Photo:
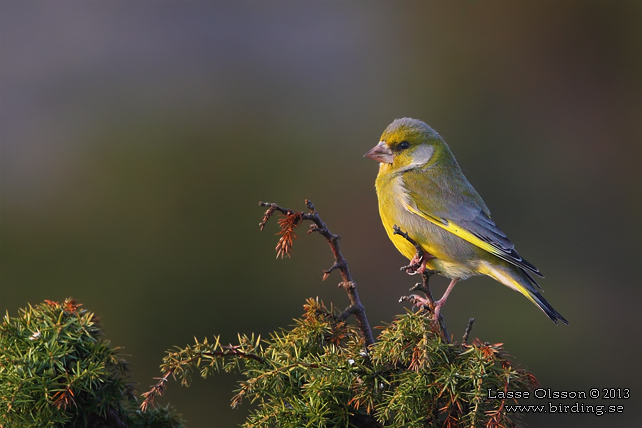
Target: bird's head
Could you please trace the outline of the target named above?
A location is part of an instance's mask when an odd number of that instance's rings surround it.
[[[396,171],[403,171],[425,166],[438,155],[447,147],[440,135],[425,123],[417,119],[401,118],[394,121],[385,129],[378,144],[364,155],[385,165]]]

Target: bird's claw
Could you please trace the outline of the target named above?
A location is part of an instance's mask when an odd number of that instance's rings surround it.
[[[408,296],[402,296],[398,302],[408,301],[416,308],[421,309],[425,309],[429,311],[433,312],[435,319],[439,317],[441,308],[445,302],[443,298],[435,302],[428,299],[415,294]]]
[[[408,266],[402,266],[400,270],[404,271],[410,275],[422,274],[425,272],[431,273],[432,271],[426,267],[426,264],[429,259],[434,259],[435,257],[429,254],[424,252],[422,256],[415,255]]]
[[[417,273],[421,273],[418,269],[422,266],[418,265],[407,265],[409,266],[404,266],[400,268],[401,271],[405,271],[407,274],[412,275],[416,275]]]
[[[430,308],[430,300],[428,299],[415,294],[413,294],[409,296],[402,296],[399,301],[400,302],[407,301],[409,302],[415,307],[421,308],[424,307]]]

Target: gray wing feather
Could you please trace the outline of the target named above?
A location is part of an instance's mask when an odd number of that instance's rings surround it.
[[[518,267],[529,271],[541,277],[544,277],[537,268],[518,254],[513,243],[508,239],[506,234],[498,227],[490,217],[490,213],[481,197],[459,170],[447,180],[438,175],[427,177],[419,171],[409,171],[404,176],[404,181],[407,192],[415,203],[418,209],[432,217],[455,223],[467,230],[478,238],[500,251],[499,257]],[[422,202],[436,197],[440,200],[440,204],[431,204],[430,208]],[[429,194],[426,190],[426,178],[432,190]],[[423,175],[421,181],[413,172]],[[462,193],[461,189],[465,189],[466,195]]]

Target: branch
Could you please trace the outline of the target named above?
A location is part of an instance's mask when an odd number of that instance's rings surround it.
[[[227,345],[229,346],[220,346],[226,350],[214,351],[200,352],[188,360],[178,360],[175,365],[168,370],[161,378],[153,378],[160,380],[148,391],[141,395],[145,398],[140,407],[142,411],[146,411],[149,406],[152,405],[156,396],[162,396],[166,388],[169,376],[174,374],[178,369],[188,366],[194,362],[199,360],[203,357],[221,357],[234,356],[248,359],[252,359],[261,363],[266,362],[263,358],[257,355],[244,352],[239,350],[239,346]]]
[[[469,335],[471,331],[475,318],[470,318],[468,324],[468,325],[463,336],[462,343],[462,345],[466,346],[468,345],[467,341],[468,342]]]
[[[148,407],[153,404],[156,396],[162,396],[166,388],[169,376],[174,372],[171,370],[166,372],[164,376],[160,378],[153,378],[155,379],[159,379],[158,383],[152,387],[152,389],[147,392],[143,393],[142,396],[145,397],[144,401],[141,403],[140,408],[143,412],[147,411]]]
[[[356,286],[350,274],[347,262],[340,251],[339,242],[340,236],[331,233],[316,211],[311,201],[305,200],[309,213],[295,212],[289,209],[283,208],[276,204],[264,202],[259,202],[259,206],[268,207],[259,225],[262,230],[269,219],[277,210],[286,217],[279,221],[282,236],[277,245],[277,256],[289,255],[293,238],[297,237],[293,233],[293,229],[297,227],[303,219],[312,222],[308,233],[317,232],[326,238],[336,261],[329,269],[324,271],[323,280],[327,279],[332,271],[338,270],[342,277],[342,282],[338,285],[345,289],[351,304],[340,316],[340,320],[345,320],[351,315],[355,315],[367,347],[375,342],[372,333],[363,305],[360,301]]]

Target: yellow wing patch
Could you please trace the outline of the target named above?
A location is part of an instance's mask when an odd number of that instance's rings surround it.
[[[507,257],[507,255],[499,249],[489,243],[484,241],[465,229],[447,220],[431,216],[415,208],[408,204],[406,204],[406,208],[413,213],[423,218],[455,235],[476,246],[494,255],[512,263],[514,263],[514,261]]]
[[[494,244],[492,240],[487,238],[482,234],[481,236],[471,232],[466,228],[443,218],[432,216],[414,207],[409,204],[405,204],[406,209],[415,214],[470,243],[483,250],[499,258],[516,266],[530,271],[540,276],[542,276],[538,269],[525,260],[512,248],[505,248],[500,244]]]

